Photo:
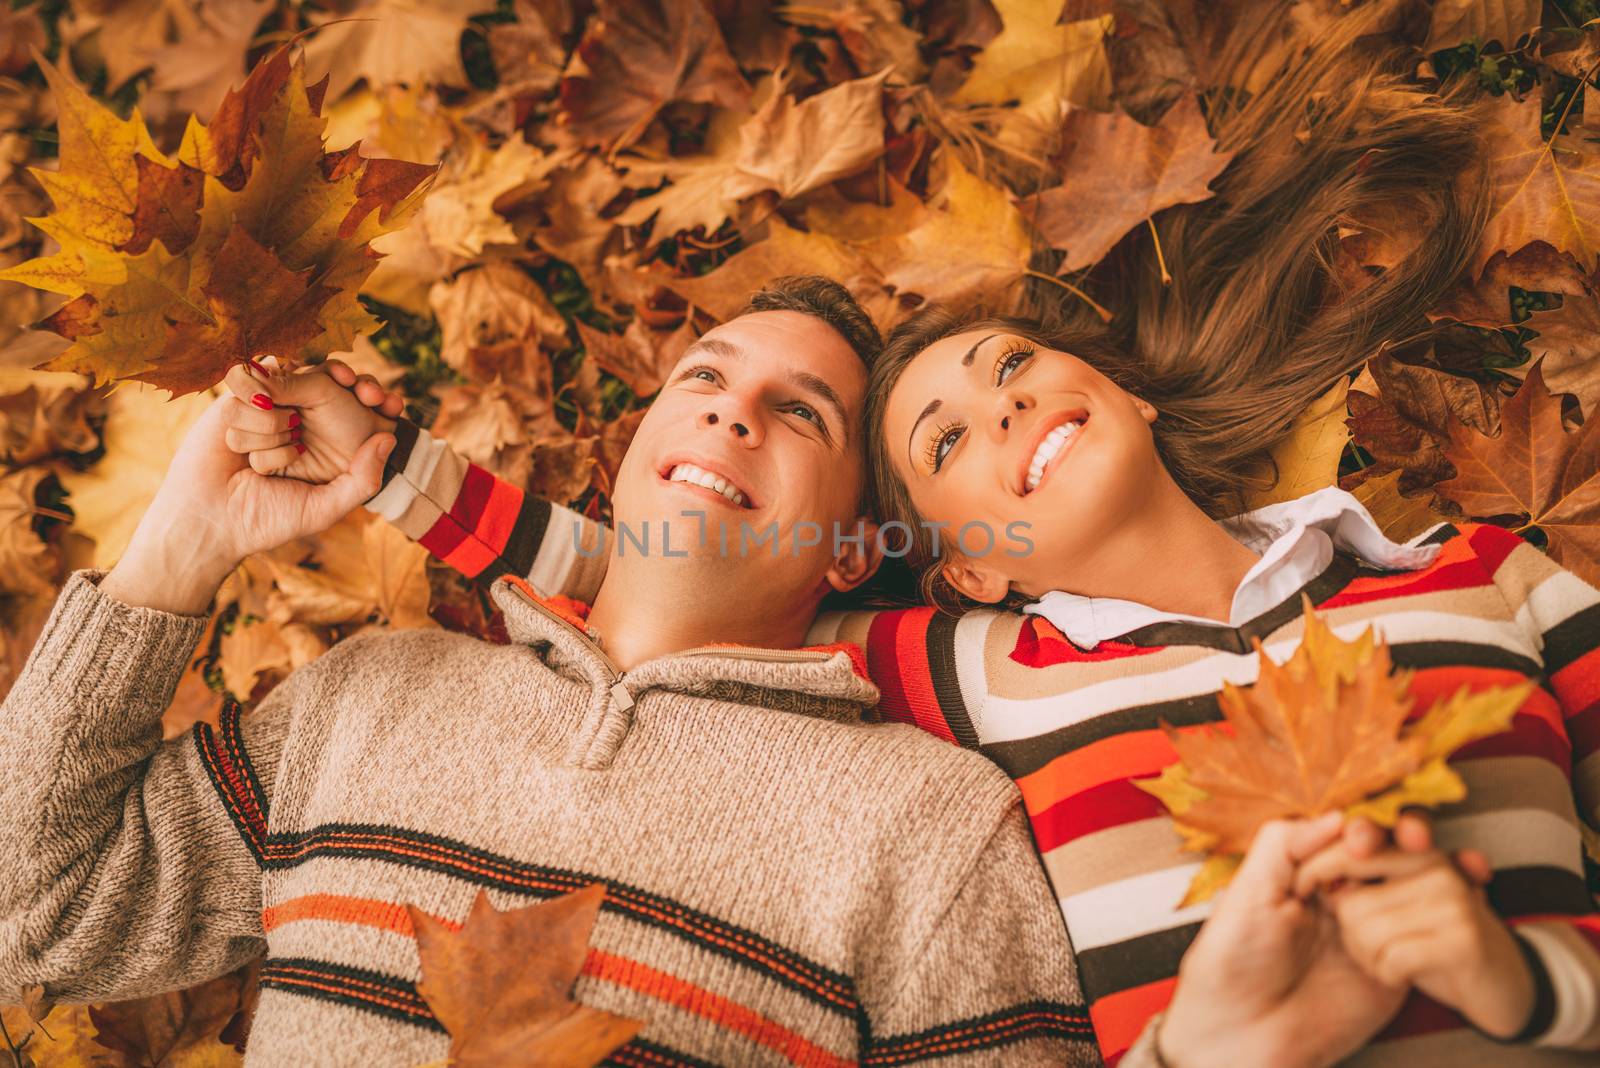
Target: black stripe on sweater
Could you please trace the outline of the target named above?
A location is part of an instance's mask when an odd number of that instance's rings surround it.
[[[997,1049],[1030,1039],[1049,1038],[1094,1042],[1094,1032],[1085,1006],[1049,1001],[1032,1001],[982,1016],[963,1019],[912,1034],[869,1039],[860,1062],[862,1068],[884,1068]]]
[[[363,1010],[439,1033],[447,1032],[418,991],[414,982],[381,972],[306,958],[270,958],[262,964],[259,985]]]
[[[977,734],[971,722],[961,694],[955,659],[955,631],[960,619],[938,611],[928,622],[925,632],[926,654],[935,695],[944,718],[956,742],[964,748],[977,749],[979,745]]]
[[[1041,735],[984,745],[981,750],[1015,779],[1031,774],[1061,755],[1114,736],[1135,731],[1158,729],[1163,720],[1179,728],[1222,720],[1216,691],[1196,695],[1111,710]],[[1479,643],[1426,641],[1391,645],[1390,650],[1394,667],[1417,669],[1463,666],[1505,669],[1539,680],[1544,672],[1536,661],[1497,646]],[[1075,697],[1070,690],[1057,698],[1068,703]]]
[[[608,887],[603,909],[675,936],[697,948],[749,968],[825,1008],[853,1018],[861,1007],[851,979],[748,929],[727,922],[668,898],[597,874],[525,863],[440,836],[388,825],[325,824],[306,832],[272,834],[267,841],[265,867],[283,871],[318,857],[362,858],[438,872],[474,885],[492,887],[536,899],[549,899],[601,881]]]
[[[379,492],[386,488],[394,477],[403,472],[418,439],[418,427],[409,420],[402,417],[396,420],[394,431],[396,438],[396,445],[385,461]],[[367,503],[373,498],[368,498]]]
[[[1552,675],[1573,663],[1586,654],[1600,647],[1600,603],[1578,612],[1546,631],[1543,637],[1543,654],[1547,671]]]
[[[501,556],[510,572],[521,578],[527,577],[543,540],[546,535],[552,511],[551,503],[528,492],[524,497],[509,537]]]
[[[1181,959],[1200,930],[1201,924],[1197,922],[1137,936],[1120,942],[1081,951],[1078,955],[1079,974],[1085,993],[1091,1003],[1116,993],[1177,976]]]
[[[270,958],[262,964],[259,985],[373,1013],[439,1033],[449,1033],[417,989],[415,982],[382,972],[307,958]],[[653,1040],[635,1039],[612,1053],[602,1064],[608,1068],[715,1068],[713,1063]]]
[[[214,730],[204,720],[194,725],[191,734],[198,756],[224,808],[247,847],[260,865],[265,865],[267,847],[266,798],[248,758],[239,729],[240,706],[230,698],[225,698],[219,714],[219,730]]]

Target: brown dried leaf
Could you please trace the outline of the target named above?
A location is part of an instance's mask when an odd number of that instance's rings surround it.
[[[601,333],[578,320],[576,324],[588,357],[602,369],[619,378],[640,398],[650,397],[658,391],[671,369],[696,336],[691,322],[687,320],[674,331],[652,330],[642,320],[635,318],[622,335]]]
[[[218,1035],[238,1009],[243,985],[242,974],[236,971],[187,990],[176,991],[137,1000],[89,1007],[88,1014],[96,1029],[94,1042],[122,1056],[129,1068],[220,1067],[236,1057],[218,1041]]]
[[[450,1064],[464,1068],[590,1068],[630,1041],[645,1024],[573,1002],[571,997],[605,893],[605,884],[598,883],[552,900],[504,911],[496,910],[480,888],[466,921],[459,925],[439,920],[413,905],[407,906],[421,960],[422,976],[416,989],[451,1035]]]
[[[1600,156],[1587,130],[1569,119],[1570,132],[1546,140],[1540,132],[1543,106],[1537,92],[1519,103],[1506,95],[1491,112],[1483,134],[1491,147],[1492,211],[1474,266],[1481,267],[1498,250],[1520,250],[1531,241],[1542,240],[1575,257],[1584,271],[1594,271],[1600,248]]]
[[[1511,514],[1527,526],[1536,526],[1547,535],[1550,557],[1592,584],[1600,584],[1600,420],[1591,420],[1570,433],[1562,421],[1560,397],[1547,391],[1540,367],[1535,365],[1516,394],[1501,406],[1500,432],[1492,437],[1460,425],[1450,427],[1450,444],[1446,454],[1457,470],[1456,478],[1437,484],[1437,493],[1459,505],[1468,515],[1484,518]]]
[[[1078,270],[1098,262],[1125,233],[1163,209],[1177,204],[1202,202],[1214,196],[1208,184],[1223,172],[1235,153],[1218,151],[1193,95],[1180,99],[1155,127],[1143,126],[1121,111],[1105,114],[1075,110],[1065,125],[1066,149],[1056,164],[1063,176],[1062,185],[1039,194],[1031,203],[1036,226],[1052,246],[1067,252],[1062,271]]]
[[[886,68],[875,75],[838,84],[799,103],[780,90],[740,129],[741,148],[732,175],[727,179],[721,195],[737,200],[771,189],[785,201],[860,170],[883,153],[882,89],[890,70]]]
[[[470,17],[495,9],[494,0],[369,0],[347,14],[311,13],[312,22],[325,25],[305,42],[308,77],[312,82],[329,77],[328,98],[337,100],[352,85],[363,77],[373,89],[395,84],[428,84],[463,87],[469,85],[461,60],[460,39]]]
[[[566,322],[539,286],[523,271],[507,261],[492,261],[479,268],[465,271],[448,282],[437,282],[430,291],[429,302],[444,334],[440,357],[457,370],[470,374],[468,350],[531,339],[556,351],[566,346]]]
[[[1355,442],[1371,454],[1382,470],[1402,470],[1401,489],[1408,494],[1429,486],[1452,473],[1443,448],[1450,439],[1451,427],[1464,423],[1488,434],[1499,422],[1499,403],[1496,395],[1486,392],[1474,381],[1427,367],[1403,363],[1385,354],[1368,363],[1377,394],[1352,389],[1348,398],[1352,416],[1350,423]]]
[[[1351,492],[1367,509],[1386,536],[1395,541],[1406,542],[1436,525],[1449,520],[1431,506],[1432,493],[1409,496],[1402,495],[1399,488],[1402,472],[1395,470],[1380,476],[1368,478],[1355,487]]]
[[[663,106],[678,100],[737,108],[747,103],[749,91],[715,21],[701,0],[598,0],[597,9],[575,51],[560,86],[561,121],[579,143],[612,151],[637,141]]]
[[[1456,47],[1469,39],[1484,47],[1498,41],[1501,51],[1510,51],[1515,48],[1520,37],[1540,24],[1542,0],[1439,0],[1433,5],[1427,41],[1422,50],[1427,53]]]

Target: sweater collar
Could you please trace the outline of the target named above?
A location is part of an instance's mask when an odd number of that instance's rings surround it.
[[[570,599],[542,596],[520,577],[506,573],[490,584],[491,599],[502,612],[511,641],[535,648],[547,664],[608,688],[621,683],[635,699],[646,690],[657,689],[710,697],[833,720],[861,721],[878,701],[878,692],[867,676],[865,658],[858,646],[845,642],[794,649],[768,649],[731,643],[710,645],[653,658],[622,672],[607,658],[585,621],[588,606]]]
[[[1336,487],[1329,487],[1289,501],[1270,505],[1221,521],[1222,528],[1261,557],[1239,582],[1227,622],[1166,612],[1135,601],[1050,591],[1023,611],[1044,617],[1072,642],[1083,649],[1158,623],[1178,622],[1217,627],[1238,627],[1288,600],[1329,567],[1337,550],[1389,570],[1412,570],[1432,564],[1440,549],[1435,545],[1402,545],[1387,538],[1357,497]]]

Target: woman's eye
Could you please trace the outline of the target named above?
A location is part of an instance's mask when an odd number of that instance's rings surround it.
[[[951,428],[940,435],[935,444],[933,469],[936,473],[941,467],[947,455],[959,439],[961,432],[961,428]]]
[[[1007,378],[1033,355],[1032,349],[1015,350],[1003,358],[997,372],[997,384],[1003,384]]]

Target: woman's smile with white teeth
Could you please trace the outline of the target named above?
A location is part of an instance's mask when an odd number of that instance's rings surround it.
[[[678,463],[670,470],[667,477],[668,481],[688,483],[706,488],[725,497],[739,507],[745,507],[745,497],[741,492],[724,478],[689,463]]]
[[[1025,492],[1033,492],[1042,480],[1046,467],[1073,441],[1087,417],[1078,420],[1065,422],[1053,430],[1042,439],[1031,458],[1025,482]]]

